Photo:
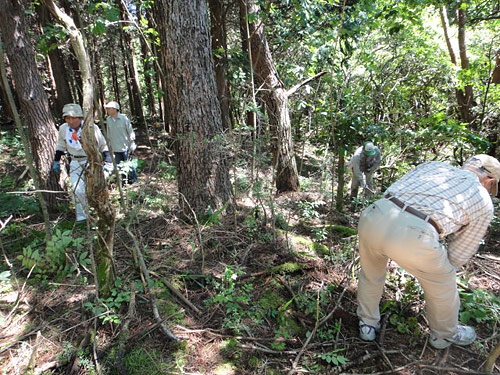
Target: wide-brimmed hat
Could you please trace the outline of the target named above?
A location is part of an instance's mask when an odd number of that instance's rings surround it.
[[[62,115],[63,118],[68,116],[73,117],[84,117],[83,115],[83,111],[80,105],[74,103],[70,103],[63,106]]]

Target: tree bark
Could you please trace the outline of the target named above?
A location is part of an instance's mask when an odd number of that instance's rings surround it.
[[[186,216],[192,217],[191,209],[199,218],[232,204],[232,191],[229,176],[229,156],[224,144],[222,124],[215,80],[208,22],[207,6],[205,0],[192,0],[188,2],[181,0],[157,0],[154,5],[164,57],[163,63],[170,68],[165,77],[166,87],[168,94],[168,118],[175,140],[174,148],[178,170],[178,187],[180,195],[180,203]]]
[[[143,58],[144,66],[144,79],[146,90],[146,100],[149,111],[149,117],[156,117],[157,113],[156,112],[155,99],[152,78],[156,73],[155,65],[151,63],[151,55],[148,48],[147,42],[141,37],[141,46]]]
[[[113,96],[115,101],[117,101],[120,105],[121,107],[120,98],[120,88],[118,80],[118,72],[116,64],[115,55],[116,54],[112,53],[110,59],[111,57],[111,64],[110,69],[111,73],[113,90],[114,96]]]
[[[46,201],[40,191],[42,187],[41,184],[40,177],[35,167],[32,151],[27,137],[23,128],[21,119],[17,111],[14,99],[9,84],[6,72],[4,57],[3,44],[1,37],[0,38],[0,82],[5,91],[10,109],[13,114],[15,123],[22,143],[24,148],[28,168],[31,176],[34,182],[36,193],[44,219],[45,225],[46,245],[51,238],[50,220]]]
[[[123,50],[125,58],[127,62],[129,74],[129,83],[131,87],[131,102],[133,102],[133,114],[136,119],[136,123],[141,126],[146,126],[144,114],[142,106],[142,101],[140,84],[137,67],[137,63],[131,36],[128,31],[127,31],[122,28],[121,31],[125,48]],[[124,1],[119,0],[119,6],[121,13],[122,20],[128,20],[128,14],[123,2]]]
[[[89,205],[96,211],[97,219],[96,263],[97,273],[96,278],[100,297],[108,297],[114,285],[114,275],[112,266],[115,222],[115,213],[109,201],[109,194],[102,167],[103,163],[102,156],[98,149],[93,126],[94,122],[93,116],[94,82],[89,57],[86,51],[85,43],[82,35],[71,18],[54,4],[53,0],[43,0],[51,12],[67,30],[75,55],[78,60],[82,76],[83,90],[83,98],[82,107],[86,115],[85,122],[82,128],[82,145],[87,156],[88,166],[86,173],[86,192]]]
[[[464,90],[456,87],[455,92],[461,121],[469,123],[473,121],[473,116],[471,110],[473,103],[472,87],[470,85],[466,85]],[[460,5],[457,12],[458,26],[459,29],[458,34],[459,54],[461,62],[461,68],[464,70],[469,69],[469,64],[466,47],[465,36],[465,23],[466,19],[464,10],[460,9]],[[458,66],[458,62],[449,36],[449,26],[446,7],[444,6],[439,9],[442,28],[450,57],[450,61],[456,66]]]
[[[54,99],[55,113],[59,115],[62,113],[63,106],[68,103],[72,103],[73,99],[71,93],[71,89],[69,85],[69,79],[67,74],[63,56],[58,47],[48,52],[48,58],[51,72],[52,72],[53,81],[55,89]],[[49,25],[50,21],[46,8],[42,6],[37,6],[37,10],[40,19],[40,23],[42,27]]]
[[[242,50],[244,54],[250,58],[249,53],[249,41],[247,15],[247,9],[246,0],[239,0],[239,16],[241,43]],[[257,118],[256,114],[255,109],[252,111],[246,111],[246,124],[248,128],[257,130]],[[252,87],[252,92],[253,94],[249,101],[255,106],[255,98],[253,86],[253,79],[251,83]],[[254,143],[258,138],[257,134],[254,134]],[[257,133],[256,131],[253,133]]]
[[[216,79],[216,83],[218,91],[218,96],[221,108],[222,124],[224,130],[228,130],[232,128],[231,123],[230,98],[230,90],[229,83],[226,77],[227,73],[226,65],[227,63],[227,44],[226,21],[226,16],[224,0],[209,0],[210,13],[211,19],[211,34],[212,50],[217,52],[214,55],[214,63]]]
[[[57,141],[57,131],[50,111],[48,99],[41,81],[37,68],[34,50],[26,27],[24,14],[27,4],[22,0],[2,0],[0,4],[2,8],[0,15],[0,30],[4,38],[16,92],[20,102],[21,110],[27,130],[36,169],[39,173],[41,186],[44,190],[61,190],[57,183],[56,175],[50,170]],[[55,194],[44,194],[49,208],[53,209],[56,205]]]
[[[124,74],[126,85],[125,84],[128,94],[128,99],[130,110],[131,115],[135,115],[136,111],[135,107],[136,103],[133,98],[134,96],[132,89],[130,68],[128,64],[127,60],[124,56],[121,60],[122,64],[122,68],[124,72]],[[127,55],[125,51],[126,47],[124,43],[124,39],[122,31],[120,29],[120,45],[122,56]]]
[[[495,84],[499,84],[500,82],[500,49],[498,49],[495,58],[495,64],[492,75],[492,83]]]
[[[166,77],[168,73],[167,67],[164,61],[165,51],[165,47],[162,45],[159,46],[152,42],[151,46],[153,53],[163,71],[158,68],[156,72],[156,79],[161,95],[158,99],[159,101],[159,110],[161,121],[164,125],[164,129],[169,134],[171,130],[168,120],[167,107],[168,109],[168,99],[166,89]],[[152,11],[147,13],[148,20],[159,33],[161,35],[167,32],[161,22],[162,18],[161,15],[156,14]],[[157,22],[159,18],[160,22]]]
[[[275,143],[276,186],[278,193],[294,191],[300,191],[298,172],[295,159],[290,117],[289,112],[287,91],[279,77],[267,42],[264,30],[264,26],[259,16],[260,8],[256,0],[250,0],[248,3],[248,10],[247,14],[252,16],[253,22],[249,23],[249,27],[251,54],[251,58],[257,81],[264,91],[264,98],[269,118],[269,125],[276,138]]]
[[[458,10],[458,36],[459,54],[461,62],[461,66],[462,70],[467,70],[470,68],[469,61],[467,54],[466,39],[465,35],[466,23],[466,17],[465,10],[461,6],[460,2]],[[473,93],[471,85],[465,85],[464,90],[459,90],[463,93],[460,97],[459,103],[459,107],[462,119],[465,122],[470,123],[473,121],[474,117],[471,110],[473,106]]]
[[[91,39],[92,45],[91,56],[90,56],[92,64],[94,68],[95,74],[97,78],[96,82],[95,93],[95,100],[98,104],[98,109],[99,107],[101,111],[106,101],[105,94],[103,84],[103,79],[101,69],[101,60],[98,48],[96,37],[92,34]]]

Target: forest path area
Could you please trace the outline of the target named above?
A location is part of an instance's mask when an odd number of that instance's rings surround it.
[[[33,196],[7,193],[19,189],[27,177],[18,178],[23,170],[14,148],[2,147],[3,161],[0,168],[2,195],[16,198],[2,201],[2,221],[12,213],[13,217],[0,235],[4,259],[0,284],[0,364],[2,374],[95,374],[99,370],[106,374],[375,374],[480,374],[484,361],[500,337],[500,221],[495,219],[479,252],[458,275],[462,303],[461,320],[476,327],[479,339],[469,347],[452,346],[442,351],[429,347],[422,291],[414,279],[393,263],[389,264],[385,294],[382,301],[382,329],[375,342],[368,343],[359,339],[356,312],[356,282],[359,265],[356,230],[359,211],[340,213],[332,210],[328,194],[313,188],[305,192],[274,196],[268,188],[270,172],[262,165],[259,177],[262,188],[251,190],[247,164],[238,162],[233,173],[237,206],[233,213],[223,216],[215,213],[204,222],[190,223],[180,219],[175,174],[168,138],[155,133],[153,145],[141,131],[138,139],[139,183],[124,187],[126,210],[119,209],[119,195],[115,185],[111,184],[112,198],[118,212],[114,251],[117,282],[111,298],[96,300],[90,257],[92,230],[73,225],[71,209],[55,214],[61,242],[67,241],[60,268],[32,268],[26,260],[37,248],[42,255],[39,238],[43,226],[40,214],[31,208]],[[134,255],[134,240],[143,254],[150,276],[149,294],[145,288]],[[154,318],[150,301],[152,293],[164,324],[180,341],[168,341]],[[312,165],[305,169],[312,181],[320,175]]]

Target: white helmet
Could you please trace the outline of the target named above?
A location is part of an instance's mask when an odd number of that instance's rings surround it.
[[[120,108],[119,104],[115,101],[112,101],[108,103],[105,106],[105,108],[113,108],[117,110],[121,109]]]

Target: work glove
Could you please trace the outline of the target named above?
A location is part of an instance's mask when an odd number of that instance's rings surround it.
[[[57,174],[60,174],[61,173],[60,162],[58,161],[53,161],[51,167],[53,171]]]
[[[113,173],[114,168],[112,163],[106,162],[103,167],[103,171],[106,179]]]
[[[129,154],[133,154],[135,151],[137,147],[136,143],[132,141],[130,145],[129,144],[128,152]]]

